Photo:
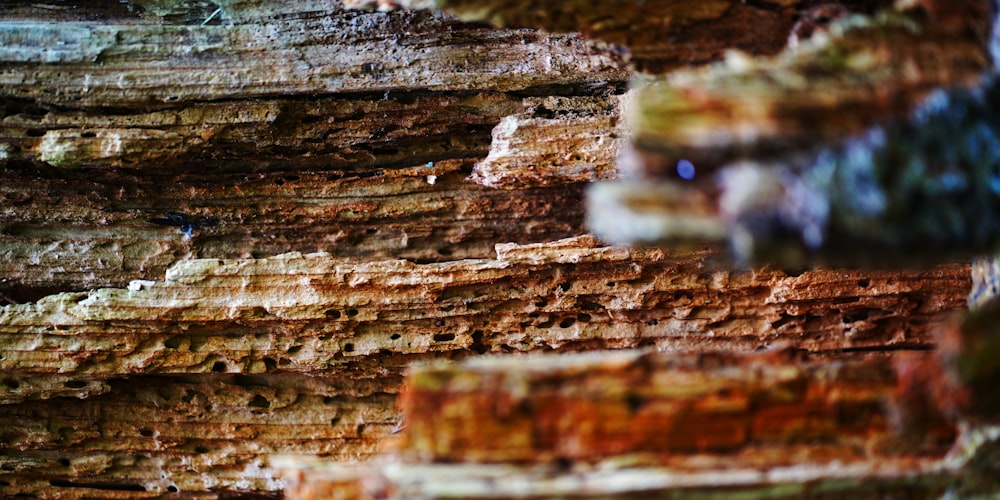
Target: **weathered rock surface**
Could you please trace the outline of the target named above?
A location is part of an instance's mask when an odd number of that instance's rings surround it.
[[[62,2],[5,2],[0,22],[0,170],[0,386],[0,494],[82,498],[277,496],[283,484],[271,462],[274,455],[302,454],[345,463],[368,461],[404,427],[395,400],[409,363],[556,350],[567,352],[636,347],[662,351],[713,349],[731,352],[785,345],[816,360],[880,357],[886,351],[927,351],[947,313],[962,308],[971,283],[968,264],[943,264],[929,270],[857,271],[822,269],[799,273],[728,267],[715,247],[664,249],[608,247],[583,233],[583,182],[617,176],[613,160],[628,137],[620,118],[628,66],[666,67],[718,58],[722,46],[764,51],[786,37],[798,2],[676,4],[694,15],[671,24],[680,38],[660,46],[660,29],[628,34],[596,17],[571,18],[564,28],[602,34],[605,44],[576,33],[548,33],[529,28],[496,28],[433,11],[359,12],[329,0]],[[642,481],[666,491],[687,479],[655,469],[569,473],[545,467],[471,466],[457,483],[454,470],[406,462],[389,474],[404,494],[450,476],[460,495],[474,496],[503,474],[520,474],[530,492],[556,478],[566,491],[588,491],[601,481]],[[728,483],[754,492],[763,477],[820,478],[822,488],[870,473],[864,464],[855,469],[740,473]],[[876,411],[864,391],[831,398]],[[891,473],[873,472],[879,486],[904,488]],[[529,18],[509,24],[565,29]],[[820,364],[814,373],[842,373]],[[631,43],[627,57],[614,43]]]
[[[582,189],[577,185],[506,190],[487,190],[467,180],[472,160],[445,160],[405,167],[355,171],[348,170],[236,173],[178,173],[159,176],[119,170],[106,173],[65,172],[48,168],[7,171],[0,195],[7,202],[0,216],[0,251],[5,257],[0,265],[0,292],[11,302],[31,301],[53,292],[125,286],[133,279],[157,280],[177,260],[196,257],[233,258],[265,257],[290,251],[327,252],[340,258],[363,259],[405,258],[420,262],[493,257],[496,242],[513,241],[525,243],[564,238],[582,233]]]
[[[700,167],[715,168],[741,159],[784,158],[787,164],[799,150],[842,139],[890,119],[904,118],[936,88],[977,85],[994,65],[991,41],[993,2],[980,0],[952,8],[949,2],[931,2],[902,11],[891,10],[872,17],[847,17],[831,26],[831,33],[772,57],[752,59],[734,55],[721,64],[678,72],[637,85],[628,118],[638,148],[648,151],[639,170],[646,175],[676,177],[674,170],[677,160],[684,157]]]
[[[80,400],[38,401],[2,405],[0,476],[3,496],[42,494],[49,496],[118,498],[154,497],[174,492],[189,493],[232,490],[275,492],[283,486],[267,459],[273,453],[300,453],[348,462],[367,459],[379,452],[381,441],[393,431],[399,418],[394,395],[399,380],[350,380],[334,375],[303,376],[273,373],[265,377],[241,375],[208,374],[173,377],[140,377],[112,382],[109,394]]]
[[[570,1],[548,4],[524,1],[456,0],[347,0],[344,4],[355,7],[391,10],[400,6],[418,9],[439,9],[454,13],[464,20],[490,22],[498,26],[534,27],[553,32],[580,32],[591,38],[620,46],[635,67],[644,71],[660,72],[685,66],[702,64],[721,58],[725,51],[734,49],[754,54],[773,54],[785,47],[790,34],[817,3],[798,0],[767,0],[756,2],[745,2],[729,0],[692,1],[655,0],[639,2],[620,0],[602,2]],[[853,1],[838,2],[850,11],[869,12],[878,7],[887,7],[892,2],[863,0]]]
[[[779,352],[748,355],[711,353],[665,354],[632,351],[508,359],[482,358],[457,365],[425,364],[412,369],[402,401],[406,423],[396,452],[370,464],[347,469],[286,460],[280,466],[289,472],[291,498],[314,498],[321,491],[336,498],[349,492],[359,498],[551,498],[569,495],[585,498],[714,497],[738,492],[749,498],[799,498],[822,494],[876,499],[886,494],[927,496],[980,494],[996,490],[995,467],[982,459],[997,451],[997,427],[981,422],[957,427],[942,416],[917,420],[896,388],[903,376],[889,360],[815,362],[798,360]]]
[[[610,179],[618,176],[615,160],[628,139],[628,131],[620,117],[627,96],[613,96],[605,99],[586,98],[547,98],[525,99],[525,112],[504,117],[494,129],[490,152],[486,158],[476,164],[471,179],[490,187],[514,187],[539,186]]]
[[[258,260],[205,259],[182,261],[170,268],[164,281],[135,281],[127,288],[54,295],[30,304],[0,308],[0,331],[5,347],[0,366],[19,387],[4,386],[5,399],[52,394],[44,389],[34,395],[31,384],[17,382],[18,374],[48,373],[102,378],[142,373],[265,372],[274,370],[311,371],[332,369],[350,360],[374,356],[459,350],[475,352],[654,346],[663,349],[718,347],[746,351],[786,340],[807,351],[919,348],[929,345],[929,330],[947,312],[962,306],[969,283],[967,265],[946,265],[929,272],[865,274],[839,271],[813,271],[790,277],[778,271],[733,272],[712,266],[708,251],[669,253],[662,250],[604,247],[587,237],[546,244],[498,246],[498,259],[421,264],[403,261],[348,262],[323,254],[290,254]]]

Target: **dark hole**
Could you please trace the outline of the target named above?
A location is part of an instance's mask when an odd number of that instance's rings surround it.
[[[612,281],[610,281],[606,283],[607,288],[608,287],[614,287],[616,286],[616,282]]]
[[[20,386],[19,381],[9,378],[3,380],[3,384],[7,387],[11,389],[18,389]]]
[[[577,315],[577,320],[578,320],[582,322],[588,322],[592,319],[591,315],[585,313],[581,313]]]
[[[693,299],[693,294],[689,291],[680,291],[674,293],[673,296],[674,301],[679,301],[685,299],[689,301]]]
[[[195,447],[194,451],[199,454],[204,454],[209,452],[209,448],[205,446],[201,445]]]
[[[168,485],[167,491],[172,493],[174,492],[178,492],[179,490],[176,486],[172,485],[170,485],[169,487]]]
[[[854,322],[859,321],[867,320],[869,317],[869,312],[864,310],[860,311],[857,311],[851,314],[845,314],[842,320],[845,324]]]
[[[659,324],[658,320],[654,319],[654,320],[647,321],[646,324],[648,326],[656,326]]]
[[[29,137],[41,137],[45,135],[45,131],[44,130],[36,129],[30,129],[26,131],[26,135]]]
[[[546,329],[550,328],[554,325],[554,321],[550,320],[549,320],[542,322],[537,325],[539,328]]]
[[[559,322],[560,329],[561,328],[568,328],[572,326],[576,323],[576,319],[574,318],[566,318]]]
[[[562,292],[566,292],[571,288],[572,284],[568,282],[566,282],[559,284],[558,287]]]
[[[796,277],[800,276],[805,273],[808,269],[805,267],[793,267],[785,270],[784,269],[784,273],[789,277]]]
[[[786,313],[782,313],[781,317],[777,320],[771,323],[773,329],[777,329],[786,324],[794,319],[794,317]]]
[[[11,485],[11,483],[7,481],[1,480],[0,481],[0,487],[6,487]]]
[[[397,333],[393,333],[390,337],[391,340],[398,340],[401,336],[401,335]]]
[[[483,343],[484,333],[482,330],[477,330],[472,333],[472,339],[473,343],[471,347],[473,350],[479,354],[484,354],[490,351],[491,347]]]
[[[287,351],[288,354],[294,354],[302,350],[303,346],[301,345],[295,345],[288,348]]]
[[[358,315],[358,310],[353,308],[347,310],[346,313],[348,317],[354,317]]]
[[[266,357],[262,360],[265,366],[265,370],[268,371],[272,371],[277,367],[277,363],[275,359],[268,357]]]
[[[343,352],[353,352],[355,347],[353,343],[345,343],[342,349]]]
[[[559,457],[555,459],[554,465],[557,469],[561,470],[566,471],[571,469],[574,463],[572,459],[567,457]]]
[[[436,250],[439,255],[446,256],[450,256],[453,254],[453,250],[451,248],[447,247],[443,247]]]
[[[212,372],[225,372],[227,368],[226,364],[225,363],[221,361],[216,361],[213,365],[211,369]]]
[[[337,310],[331,309],[324,312],[325,316],[330,319],[338,319],[341,317],[341,313]]]
[[[81,137],[84,138],[92,138],[96,137],[96,133],[91,131],[89,131],[81,133]]]
[[[857,283],[859,287],[863,288],[867,288],[870,284],[870,280],[866,279],[862,279],[857,281]]]
[[[356,428],[356,433],[357,437],[361,437],[364,431],[365,431],[366,425],[364,424],[358,424]]]
[[[71,380],[64,383],[65,387],[77,389],[86,387],[88,382],[80,380]]]
[[[626,399],[626,403],[628,408],[630,412],[634,413],[638,411],[646,402],[646,398],[640,395],[636,394],[629,394]]]
[[[69,467],[71,463],[69,459],[67,458],[63,458],[59,459],[60,466],[61,465],[65,467]]]
[[[270,403],[267,399],[262,396],[258,394],[254,396],[254,397],[248,404],[248,406],[256,408],[270,408]]]
[[[436,342],[442,342],[451,341],[455,339],[455,334],[451,333],[444,333],[440,334],[435,334],[432,339]]]
[[[287,175],[283,178],[287,181],[296,181],[300,180],[300,177],[296,175]]]
[[[154,431],[152,429],[148,429],[144,428],[145,429],[140,429],[140,435],[144,437],[151,437],[154,435]]]
[[[378,229],[374,228],[369,228],[365,230],[365,233],[370,235],[372,234],[376,234],[378,231]]]
[[[276,179],[275,182],[276,185],[280,186],[286,183],[285,182],[283,179]]]
[[[164,343],[164,347],[172,349],[177,349],[180,345],[184,337],[178,336],[166,340]]]
[[[332,426],[337,426],[341,420],[341,417],[337,416],[339,417],[333,417],[330,422]]]
[[[533,304],[537,307],[540,308],[544,307],[549,303],[545,300],[544,299],[537,301]]]

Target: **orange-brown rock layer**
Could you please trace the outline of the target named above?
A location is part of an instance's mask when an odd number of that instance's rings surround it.
[[[967,265],[945,265],[926,272],[857,272],[821,269],[792,277],[776,270],[734,271],[712,263],[713,251],[668,251],[601,246],[591,238],[583,237],[546,244],[499,245],[497,259],[418,264],[406,261],[353,262],[321,254],[291,254],[265,259],[207,259],[183,261],[173,266],[162,281],[134,281],[126,288],[49,296],[37,302],[0,308],[0,335],[5,347],[0,366],[10,379],[46,373],[101,378],[133,374],[226,372],[261,373],[277,370],[312,372],[377,355],[459,351],[483,353],[556,349],[582,349],[651,346],[664,350],[707,348],[751,350],[787,342],[802,350],[823,352],[926,348],[931,345],[930,330],[949,312],[963,307],[970,280]],[[5,399],[36,397],[27,382],[22,388],[0,387]]]

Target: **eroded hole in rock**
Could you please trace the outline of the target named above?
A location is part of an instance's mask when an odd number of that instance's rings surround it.
[[[347,343],[343,345],[342,351],[345,352],[353,352],[355,348],[354,344],[352,343]]]
[[[260,408],[265,409],[270,407],[270,403],[268,399],[261,395],[257,393],[248,404],[248,406],[256,408]]]
[[[628,408],[631,413],[636,413],[644,406],[647,401],[647,399],[641,395],[632,393],[627,395],[626,400],[626,404]]]
[[[853,323],[859,321],[863,321],[869,319],[870,315],[870,311],[866,310],[858,310],[860,311],[855,311],[848,314],[844,314],[841,321],[845,324]]]
[[[5,378],[3,381],[3,385],[11,389],[17,389],[20,387],[20,383],[16,380],[11,378]]]
[[[214,372],[225,372],[227,369],[227,364],[221,361],[216,361],[212,366],[211,371]]]
[[[443,333],[439,334],[435,334],[432,339],[436,342],[445,342],[454,340],[456,336],[452,333]]]
[[[273,358],[269,357],[265,357],[262,361],[263,361],[265,367],[265,371],[274,371],[277,367],[277,361]]]
[[[154,435],[154,431],[152,429],[144,428],[139,430],[139,432],[141,436],[146,437],[151,437]]]
[[[325,315],[326,318],[331,319],[337,319],[341,318],[342,315],[340,311],[332,309],[325,311],[324,315]]]
[[[78,380],[71,380],[66,382],[65,382],[64,386],[68,388],[77,389],[83,388],[88,385],[86,381]]]
[[[795,317],[787,313],[782,313],[778,319],[771,323],[772,329],[777,329],[789,323],[790,322],[795,320]]]
[[[472,350],[479,354],[484,354],[490,351],[491,347],[483,342],[484,336],[484,332],[481,330],[475,330],[472,334],[472,345],[470,346]]]
[[[560,329],[561,328],[568,328],[572,326],[576,323],[576,318],[566,318],[562,320],[561,320],[559,324]]]

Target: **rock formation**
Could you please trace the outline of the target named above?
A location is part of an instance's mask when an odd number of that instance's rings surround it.
[[[280,496],[287,485],[289,494],[458,496],[584,493],[597,495],[712,491],[715,486],[798,496],[842,491],[940,492],[988,466],[992,427],[968,428],[955,414],[992,418],[985,391],[927,411],[925,420],[898,422],[926,402],[892,354],[912,354],[912,366],[932,366],[934,387],[980,388],[988,368],[955,380],[946,377],[984,328],[947,329],[975,282],[968,261],[941,261],[930,267],[881,270],[733,267],[720,244],[701,242],[662,248],[614,246],[587,234],[584,202],[588,183],[622,176],[616,158],[637,144],[625,117],[638,95],[626,90],[638,71],[658,72],[719,60],[727,47],[772,56],[822,16],[801,1],[564,3],[558,12],[527,9],[519,2],[485,11],[474,2],[347,2],[352,9],[332,0],[236,1],[168,0],[15,2],[0,7],[0,255],[0,494],[79,498]],[[990,262],[977,260],[975,286],[991,294]],[[836,457],[844,466],[794,468],[795,461]],[[850,12],[870,14],[885,3],[844,2]],[[973,481],[965,492],[995,491],[995,483]],[[915,469],[920,480],[914,490],[899,479]]]

